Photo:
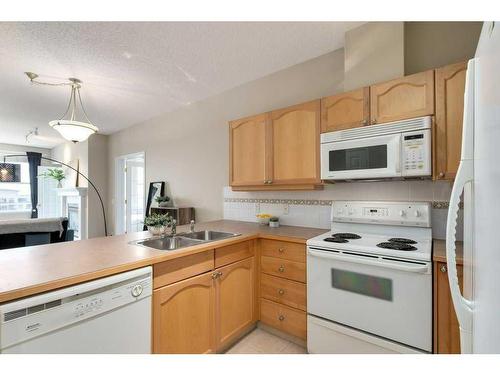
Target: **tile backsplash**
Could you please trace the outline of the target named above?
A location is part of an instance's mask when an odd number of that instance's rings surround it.
[[[330,205],[332,200],[405,201],[425,201],[433,203],[432,218],[433,238],[444,239],[445,235],[448,203],[452,187],[452,182],[444,181],[399,181],[357,182],[341,183],[326,185],[324,190],[314,191],[275,191],[241,192],[234,191],[229,187],[224,187],[224,219],[256,222],[256,213],[267,213],[280,217],[280,222],[284,225],[290,225],[330,229]],[[462,240],[462,210],[460,210],[459,221],[457,228],[457,238]]]

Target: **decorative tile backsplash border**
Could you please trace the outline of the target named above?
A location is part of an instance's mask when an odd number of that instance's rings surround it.
[[[319,206],[330,206],[334,200],[319,200],[285,199],[273,199],[269,198],[265,199],[249,198],[224,198],[224,202],[239,203],[248,203],[271,204],[281,204],[296,205]],[[449,201],[432,201],[432,209],[449,209]],[[463,209],[463,203],[460,203],[460,208]]]

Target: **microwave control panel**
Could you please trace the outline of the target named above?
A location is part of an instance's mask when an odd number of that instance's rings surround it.
[[[425,130],[405,133],[402,134],[402,173],[403,177],[408,176],[426,176],[431,175],[431,152],[430,129]]]

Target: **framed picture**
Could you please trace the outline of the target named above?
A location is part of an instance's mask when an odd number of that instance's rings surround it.
[[[163,181],[159,182],[150,182],[149,187],[146,205],[146,216],[150,216],[150,208],[156,197],[165,195],[165,183],[166,182]]]

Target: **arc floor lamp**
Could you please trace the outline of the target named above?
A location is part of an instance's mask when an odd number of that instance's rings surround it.
[[[108,236],[107,225],[105,210],[103,202],[101,195],[99,191],[92,181],[85,175],[76,169],[69,165],[58,160],[53,159],[48,157],[45,157],[38,153],[36,154],[40,159],[60,164],[65,166],[76,172],[80,176],[84,178],[92,187],[96,193],[99,199],[101,207],[104,224],[104,228],[105,236]],[[4,156],[4,166],[7,158],[24,157],[28,157],[28,154],[17,154],[15,155],[8,155]],[[5,173],[9,173],[10,170],[4,169],[8,172]],[[31,172],[31,168],[30,166],[30,174]]]

